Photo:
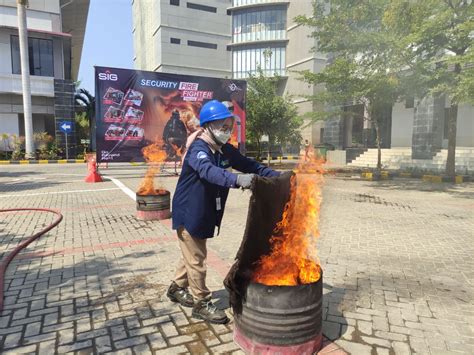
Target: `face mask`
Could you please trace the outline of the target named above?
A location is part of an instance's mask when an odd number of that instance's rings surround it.
[[[219,129],[212,129],[212,133],[217,142],[218,143],[223,145],[224,144],[230,139],[232,131],[230,130],[226,131],[222,131]]]

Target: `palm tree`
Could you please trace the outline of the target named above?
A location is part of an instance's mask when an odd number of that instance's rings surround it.
[[[95,151],[95,97],[88,90],[81,88],[76,91],[75,96],[75,103],[76,107],[80,108],[80,112],[85,112],[86,116],[89,121],[90,134],[91,144],[91,149]]]

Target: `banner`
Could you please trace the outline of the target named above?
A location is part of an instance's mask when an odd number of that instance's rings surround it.
[[[96,138],[97,162],[143,162],[142,148],[153,143],[162,142],[169,162],[179,160],[188,136],[199,128],[199,112],[204,103],[214,99],[224,102],[237,117],[230,143],[243,150],[245,146],[245,113],[246,81],[172,74],[103,67],[95,67],[96,117]]]

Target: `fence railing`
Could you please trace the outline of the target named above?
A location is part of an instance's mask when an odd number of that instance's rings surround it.
[[[274,151],[262,151],[260,155],[260,161],[277,160],[281,161],[284,160],[295,160],[299,159],[299,154],[284,153],[280,150],[276,150]],[[258,151],[246,151],[245,155],[250,158],[252,158],[256,159],[258,155]]]

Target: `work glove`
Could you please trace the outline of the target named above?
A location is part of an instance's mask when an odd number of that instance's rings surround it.
[[[256,175],[254,174],[238,174],[237,177],[237,183],[236,181],[237,186],[242,188],[243,189],[250,189],[252,182]]]

